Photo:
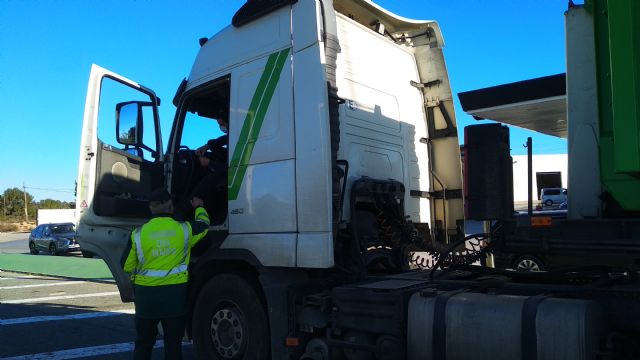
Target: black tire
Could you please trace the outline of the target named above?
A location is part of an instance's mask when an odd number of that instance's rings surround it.
[[[94,256],[94,254],[88,251],[82,250],[81,249],[82,256],[85,258],[93,258]]]
[[[37,255],[39,252],[36,247],[34,242],[30,240],[29,245],[30,254],[35,255]]]
[[[57,247],[55,243],[50,243],[49,247],[49,251],[50,255],[56,256],[59,255]]]
[[[544,204],[547,206],[549,206],[549,207],[553,205],[553,201],[549,199],[547,200],[546,200]]]
[[[525,255],[517,258],[513,263],[513,269],[517,271],[530,272],[534,272],[545,271],[545,267],[543,262],[538,258],[534,256],[529,255]]]
[[[198,296],[194,309],[192,329],[194,344],[198,359],[239,359],[260,360],[269,358],[270,340],[268,323],[264,305],[258,292],[252,284],[240,275],[234,274],[221,274],[215,276],[206,283]]]

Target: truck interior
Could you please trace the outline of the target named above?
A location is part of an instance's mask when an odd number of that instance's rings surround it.
[[[227,192],[228,140],[220,130],[219,123],[229,123],[230,93],[230,77],[223,77],[202,89],[198,89],[186,97],[185,101],[179,105],[181,109],[178,124],[177,141],[171,143],[176,144],[173,150],[175,157],[173,175],[171,180],[172,192],[174,194],[178,217],[185,218],[192,218],[193,212],[189,202],[198,187],[207,189],[206,196],[202,199],[209,214],[212,225],[219,225],[225,222],[227,215]],[[215,149],[207,149],[202,156],[197,155],[196,151],[213,139],[219,139],[225,144]]]

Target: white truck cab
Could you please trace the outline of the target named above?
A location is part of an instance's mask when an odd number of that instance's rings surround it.
[[[442,51],[444,41],[436,22],[404,19],[367,0],[307,0],[249,1],[238,11],[231,24],[209,39],[204,39],[189,76],[179,88],[173,102],[177,108],[167,145],[163,147],[158,115],[159,99],[151,89],[96,65],[92,66],[86,103],[78,169],[77,230],[81,247],[102,257],[113,273],[124,301],[133,300],[129,279],[119,265],[132,228],[149,220],[147,195],[155,188],[166,186],[175,200],[178,218],[191,218],[187,203],[207,169],[202,168],[194,150],[220,134],[216,120],[228,120],[227,168],[225,189],[214,189],[204,203],[212,218],[211,230],[193,257],[192,277],[200,279],[196,291],[206,287],[207,279],[231,269],[247,268],[243,275],[267,269],[290,270],[303,277],[306,271],[345,269],[354,273],[393,272],[409,266],[405,252],[419,250],[428,240],[444,242],[459,235],[463,220],[461,163],[452,96]],[[256,275],[256,289],[270,308],[272,301],[264,275]],[[270,318],[272,340],[278,331]],[[278,350],[272,345],[272,357],[277,358]],[[406,235],[407,223],[414,233]],[[226,349],[212,348],[220,354]]]

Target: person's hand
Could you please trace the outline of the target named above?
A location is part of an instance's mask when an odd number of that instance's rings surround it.
[[[204,204],[203,200],[199,198],[194,196],[191,200],[191,204],[193,208],[202,207],[204,206]]]
[[[206,153],[207,149],[207,144],[204,145],[195,150],[195,155],[198,156],[202,156]]]
[[[201,156],[198,158],[201,166],[205,168],[207,168],[209,166],[210,160],[209,158],[202,156]]]

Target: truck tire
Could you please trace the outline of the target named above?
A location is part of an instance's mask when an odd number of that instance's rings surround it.
[[[198,359],[245,359],[260,360],[269,358],[270,338],[267,318],[261,297],[252,284],[240,275],[234,274],[220,274],[210,279],[204,286],[199,294],[195,304],[192,325],[193,339]]]
[[[549,207],[553,205],[553,201],[549,199],[545,201],[545,205]]]

